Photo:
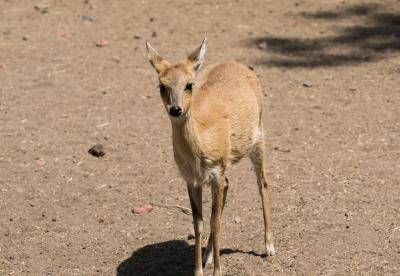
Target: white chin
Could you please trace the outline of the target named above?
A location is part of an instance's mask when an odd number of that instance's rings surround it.
[[[172,120],[170,121],[177,122],[184,120],[185,116],[186,118],[185,114],[183,114],[179,116],[173,116],[169,115],[169,118]]]

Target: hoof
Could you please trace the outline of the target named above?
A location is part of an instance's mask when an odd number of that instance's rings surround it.
[[[270,244],[266,244],[266,255],[269,256],[274,256],[276,253],[275,249],[273,244],[272,243]]]
[[[197,269],[196,271],[195,269],[195,274],[193,275],[198,276],[203,276],[203,270],[201,269]]]

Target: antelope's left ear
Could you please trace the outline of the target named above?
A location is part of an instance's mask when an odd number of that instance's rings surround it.
[[[205,54],[207,50],[207,39],[205,38],[204,37],[203,41],[200,46],[189,55],[187,59],[188,59],[188,62],[192,63],[193,67],[195,72],[199,71],[202,66],[203,66],[205,59]]]

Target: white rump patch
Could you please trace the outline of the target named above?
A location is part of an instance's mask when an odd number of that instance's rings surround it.
[[[217,167],[212,168],[209,173],[210,174],[210,178],[214,179],[218,179],[221,175],[221,168],[219,166],[215,166]]]
[[[202,178],[200,182],[203,184],[209,184],[214,181],[218,180],[221,175],[222,171],[221,167],[219,165],[208,170],[203,171],[202,174]]]
[[[192,183],[193,187],[200,186],[211,183],[213,181],[219,179],[222,174],[222,170],[221,166],[217,165],[212,166],[212,161],[208,159],[203,160],[206,164],[203,166],[200,158],[195,158],[193,162],[188,162],[184,167],[180,169],[181,174],[188,183]]]

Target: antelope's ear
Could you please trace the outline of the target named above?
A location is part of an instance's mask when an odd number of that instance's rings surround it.
[[[151,64],[157,72],[159,74],[164,71],[168,68],[170,64],[160,56],[156,50],[152,47],[148,41],[146,41],[146,44],[147,56]]]
[[[208,39],[204,38],[200,46],[189,55],[187,59],[188,59],[188,62],[192,63],[193,67],[195,72],[199,71],[202,66],[203,66],[205,59],[205,54],[207,50],[207,40]]]

